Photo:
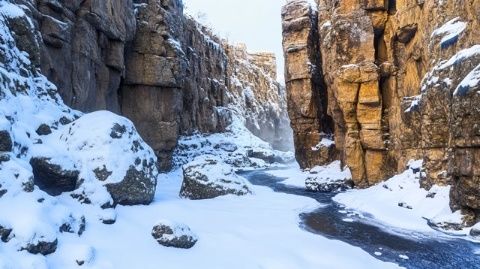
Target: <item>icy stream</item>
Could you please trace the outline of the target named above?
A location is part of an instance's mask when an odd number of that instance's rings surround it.
[[[267,186],[278,192],[310,197],[322,204],[318,209],[312,212],[307,212],[300,215],[301,221],[299,225],[306,230],[328,238],[342,241],[361,248],[381,261],[393,262],[407,268],[480,268],[480,245],[458,237],[449,236],[439,232],[433,231],[428,234],[396,229],[378,224],[375,220],[368,216],[361,216],[349,214],[341,206],[332,200],[333,194],[318,193],[308,192],[301,188],[288,186],[280,183],[283,179],[268,174],[263,171],[241,172],[253,185]]]

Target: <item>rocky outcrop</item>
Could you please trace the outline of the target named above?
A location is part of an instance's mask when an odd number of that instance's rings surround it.
[[[107,109],[119,113],[120,111],[118,96],[118,90],[125,74],[124,53],[124,46],[134,38],[136,24],[132,0],[61,1],[41,0],[37,1],[15,0],[18,4],[23,4],[30,8],[36,27],[41,34],[41,38],[38,42],[42,44],[41,49],[33,54],[35,62],[40,64],[42,73],[48,77],[58,88],[60,94],[65,103],[71,107],[87,112],[102,109]]]
[[[22,38],[21,48],[31,55],[33,63],[41,67],[41,72],[57,85],[59,93],[67,105],[84,112],[89,112],[104,109],[127,116],[133,121],[144,139],[156,152],[162,170],[168,170],[172,162],[172,154],[180,134],[191,134],[197,131],[204,133],[222,132],[232,120],[232,112],[248,119],[246,123],[254,133],[284,149],[291,145],[288,139],[290,130],[286,109],[285,97],[280,87],[275,81],[275,61],[271,54],[248,54],[243,46],[233,46],[215,36],[205,27],[183,14],[183,4],[181,0],[126,0],[58,1],[42,0],[33,2],[25,0],[14,1],[29,7],[38,36],[30,35],[25,21],[17,23],[15,34]],[[39,43],[40,49],[34,50],[30,43]],[[41,133],[47,130],[40,128]]]
[[[321,146],[322,139],[328,137],[333,131],[333,123],[327,113],[327,88],[323,81],[321,60],[318,44],[317,14],[306,2],[291,1],[282,9],[283,29],[283,42],[286,65],[285,72],[285,79],[288,96],[288,111],[294,135],[295,153],[297,160],[302,168],[326,164],[334,160],[336,154],[335,147],[327,148]]]
[[[183,181],[180,193],[181,197],[194,200],[209,199],[230,194],[241,196],[251,193],[250,187],[246,179],[237,175],[232,166],[226,164],[218,157],[211,155],[204,155],[196,158],[191,162],[183,166]]]
[[[280,86],[271,78],[275,75],[274,57],[267,54],[248,54],[244,46],[233,46],[212,34],[209,30],[191,18],[183,16],[183,7],[181,1],[161,2],[157,0],[137,5],[137,33],[131,48],[127,52],[126,79],[122,87],[122,112],[135,122],[140,132],[154,149],[159,157],[162,170],[169,169],[173,152],[180,134],[191,134],[197,131],[204,133],[222,132],[232,120],[232,113],[249,120],[245,123],[254,133],[275,144],[289,145],[288,141],[279,140],[289,129],[286,114],[285,97],[280,90]],[[157,45],[151,47],[152,42]]]
[[[480,210],[480,191],[477,187],[478,165],[475,158],[478,148],[476,127],[480,121],[480,116],[472,105],[478,102],[479,74],[479,49],[478,20],[475,14],[480,10],[480,2],[438,1],[341,1],[319,0],[316,7],[310,7],[306,1],[292,1],[284,7],[284,39],[293,41],[285,44],[287,70],[286,74],[287,82],[292,80],[289,70],[300,70],[298,58],[293,58],[290,43],[306,43],[305,54],[321,56],[321,77],[325,82],[327,94],[322,94],[311,107],[322,107],[327,100],[327,109],[322,112],[333,118],[335,144],[341,161],[350,168],[356,186],[365,187],[376,183],[404,169],[410,159],[424,159],[425,176],[421,183],[427,188],[435,184],[452,184],[452,208],[472,212]],[[296,109],[294,105],[306,99],[294,94],[300,91],[289,83],[289,110]],[[307,138],[295,143],[297,152],[311,148],[305,145]],[[311,42],[305,42],[307,33],[314,34],[318,29],[318,38]],[[308,23],[306,18],[314,18],[318,14],[318,23]],[[309,122],[310,128],[321,131],[322,127]],[[311,156],[312,165],[322,163]],[[301,121],[292,116],[292,125]]]

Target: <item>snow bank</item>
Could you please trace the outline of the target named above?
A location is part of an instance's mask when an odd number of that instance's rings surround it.
[[[432,228],[428,225],[428,221],[443,216],[452,215],[449,205],[449,197],[450,187],[434,186],[428,191],[420,187],[420,172],[421,162],[410,163],[410,168],[403,173],[393,177],[387,181],[367,189],[361,190],[353,190],[342,193],[334,197],[334,201],[343,205],[349,210],[363,214],[367,213],[380,222],[393,227],[424,232],[433,232]]]

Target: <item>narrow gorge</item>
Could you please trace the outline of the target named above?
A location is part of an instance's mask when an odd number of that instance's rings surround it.
[[[244,0],[105,0],[0,0],[0,269],[115,268],[232,268],[302,269],[309,268],[473,268],[480,263],[480,42],[480,0]],[[223,29],[240,18],[242,22],[224,33]],[[248,38],[240,43],[237,38],[246,32]]]
[[[312,7],[308,2],[293,1],[285,6],[282,13],[290,117],[295,134],[296,156],[303,168],[326,164],[334,160],[339,160],[350,168],[355,186],[362,188],[374,185],[405,170],[409,160],[423,159],[422,187],[428,189],[435,184],[452,186],[451,194],[452,210],[461,209],[467,216],[465,222],[470,226],[478,221],[479,200],[478,173],[479,163],[475,161],[478,149],[478,84],[478,31],[480,3],[475,1],[333,1],[325,0]],[[332,138],[335,143],[321,142]]]

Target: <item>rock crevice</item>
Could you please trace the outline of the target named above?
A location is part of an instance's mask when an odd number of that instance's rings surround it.
[[[318,0],[315,7],[311,7],[307,1],[295,0],[288,3],[283,9],[284,50],[286,57],[286,73],[289,110],[296,137],[295,144],[297,153],[311,150],[310,138],[297,139],[313,130],[320,133],[323,127],[312,120],[308,121],[291,113],[302,107],[321,107],[327,99],[327,113],[333,120],[335,145],[338,152],[337,158],[350,168],[356,187],[365,187],[375,184],[403,170],[410,159],[423,159],[425,172],[421,184],[428,189],[434,184],[452,185],[452,209],[460,209],[471,214],[479,209],[480,192],[476,186],[478,166],[476,160],[478,135],[476,131],[480,118],[473,104],[478,103],[478,74],[479,54],[478,21],[476,13],[480,10],[480,2],[437,1],[433,0],[420,1],[410,0],[400,1]],[[300,53],[322,57],[318,75],[325,81],[326,94],[319,95],[321,100],[310,98],[304,106],[298,105],[305,100],[304,87],[298,86],[300,77],[310,86],[317,79],[312,75],[297,74],[294,78],[290,70],[312,71],[305,68],[312,58],[296,56]],[[325,160],[305,155],[299,158],[303,168],[325,164]],[[308,38],[315,30],[319,33],[317,38],[311,42]],[[318,9],[318,21],[311,23],[314,16]],[[320,91],[307,88],[308,93]],[[294,128],[303,124],[304,128]]]

